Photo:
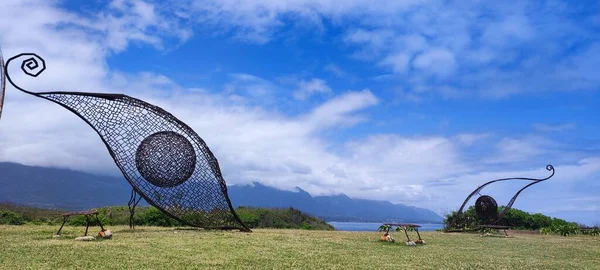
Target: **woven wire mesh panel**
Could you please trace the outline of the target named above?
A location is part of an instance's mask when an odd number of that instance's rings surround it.
[[[164,110],[135,98],[123,95],[100,95],[77,93],[40,93],[40,96],[56,102],[72,110],[95,128],[107,145],[116,163],[131,184],[151,203],[184,223],[200,227],[215,228],[244,227],[234,215],[228,198],[226,185],[221,175],[218,162],[202,139],[189,127]]]
[[[135,98],[119,94],[110,94],[71,92],[53,92],[39,93],[27,91],[14,83],[9,74],[5,72],[11,61],[20,57],[28,57],[21,63],[21,69],[30,76],[36,77],[46,68],[44,60],[35,54],[20,54],[8,60],[2,71],[14,87],[26,93],[58,103],[80,117],[98,133],[115,162],[127,180],[140,195],[149,203],[155,206],[168,215],[187,225],[205,228],[238,229],[249,231],[236,214],[227,195],[227,187],[220,170],[218,162],[203,140],[188,126],[163,109]]]

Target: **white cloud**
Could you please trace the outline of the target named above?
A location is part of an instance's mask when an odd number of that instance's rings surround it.
[[[233,80],[226,85],[226,91],[232,93],[238,93],[244,96],[249,96],[253,98],[263,98],[261,99],[269,98],[273,95],[278,91],[278,86],[267,80],[250,74],[240,73],[230,74],[230,76]]]
[[[394,1],[379,6],[365,0],[337,1],[298,0],[294,1],[240,1],[236,0],[216,1],[209,0],[196,3],[186,10],[203,25],[212,25],[213,30],[205,27],[206,31],[224,33],[240,38],[260,43],[265,43],[278,38],[289,24],[308,23],[324,32],[322,20],[328,20],[335,27],[343,30],[342,40],[351,48],[351,56],[369,63],[378,63],[382,69],[396,73],[396,80],[408,84],[407,90],[419,95],[430,95],[436,92],[445,97],[458,98],[470,97],[505,98],[523,93],[542,93],[546,91],[595,90],[600,84],[598,76],[594,76],[600,55],[591,37],[595,36],[594,22],[599,19],[592,13],[586,12],[582,17],[576,16],[579,7],[562,1],[544,2],[530,2],[510,1],[502,5],[487,1],[448,2],[438,1]],[[462,89],[463,95],[447,89]]]
[[[411,59],[410,56],[405,53],[397,53],[399,54],[390,55],[383,59],[379,64],[379,65],[386,66],[390,66],[395,73],[404,73],[408,70]]]
[[[332,73],[338,77],[342,78],[347,76],[347,74],[342,68],[337,65],[333,64],[329,64],[324,67],[324,70]]]
[[[358,29],[348,33],[345,38],[347,42],[365,45],[375,53],[379,53],[383,51],[388,50],[393,44],[393,40],[395,36],[394,31],[385,29],[386,30],[372,30]]]
[[[462,144],[467,146],[472,145],[476,143],[481,140],[483,140],[490,137],[492,135],[489,133],[462,133],[464,134],[460,134],[455,137],[458,142]]]
[[[294,93],[294,98],[300,100],[304,100],[308,97],[314,94],[321,93],[331,93],[332,91],[330,87],[326,83],[324,80],[316,78],[309,81],[302,80],[298,84],[298,89]]]
[[[382,14],[391,15],[395,12],[407,10],[424,1],[398,1],[390,2],[385,5],[374,5],[369,1],[364,0],[342,1],[333,0],[327,1],[311,0],[289,1],[251,1],[229,0],[219,1],[211,0],[198,2],[180,1],[179,5],[187,7],[186,11],[192,15],[199,24],[204,25],[208,24],[221,28],[229,28],[225,32],[235,31],[234,36],[240,39],[257,43],[265,43],[271,40],[275,34],[285,26],[286,18],[291,18],[297,23],[304,21],[310,22],[318,28],[321,27],[321,18],[331,18],[335,23],[351,15],[370,14]]]
[[[435,48],[427,51],[417,56],[412,64],[418,69],[420,69],[426,72],[430,72],[436,75],[441,76],[445,76],[453,74],[456,67],[456,61],[453,54],[448,50],[439,48]]]
[[[349,92],[342,96],[333,99],[314,110],[306,119],[315,127],[329,127],[342,124],[343,125],[352,125],[364,120],[364,118],[358,116],[350,115],[349,114],[355,111],[369,107],[377,104],[378,100],[372,93],[370,90],[366,89],[359,92]]]
[[[99,13],[97,18],[93,18],[94,22],[89,24],[89,27],[99,32],[100,40],[103,40],[109,48],[115,51],[121,51],[125,49],[130,42],[139,42],[148,43],[158,47],[162,47],[162,37],[174,37],[182,41],[189,39],[192,35],[190,27],[185,27],[181,21],[170,13],[161,13],[159,8],[153,4],[137,0],[119,0],[110,2],[109,9]]]
[[[528,22],[528,18],[524,15],[517,16],[507,16],[498,21],[491,22],[485,29],[482,35],[482,41],[484,41],[492,46],[498,46],[502,48],[508,44],[525,41],[533,37],[534,31]]]
[[[515,163],[528,161],[548,153],[557,146],[557,143],[540,136],[527,136],[520,138],[513,138],[509,137],[501,139],[495,146],[497,153],[484,162],[492,163]]]

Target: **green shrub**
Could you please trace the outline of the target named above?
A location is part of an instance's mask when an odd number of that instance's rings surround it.
[[[380,232],[384,232],[390,230],[392,227],[389,225],[384,225],[386,224],[379,226],[378,231]]]
[[[600,236],[600,227],[595,226],[593,227],[589,227],[579,226],[582,227],[581,232],[581,233],[585,235],[596,236]]]
[[[291,208],[276,209],[245,207],[237,207],[236,212],[242,221],[250,228],[288,228],[312,230],[333,230],[333,227],[322,220],[310,215],[303,213],[297,209]]]
[[[86,217],[84,216],[70,216],[66,224],[73,226],[85,226],[86,224]],[[95,223],[97,223],[95,218],[90,218],[90,226],[94,226],[98,225]]]
[[[21,215],[11,211],[5,210],[0,210],[0,224],[11,225],[21,225],[25,224],[25,220],[24,219]]]
[[[550,234],[554,234],[555,232],[554,228],[550,227],[544,227],[539,230],[541,234],[549,235]]]
[[[16,213],[22,217],[25,223],[39,224],[46,224],[50,219],[52,223],[62,221],[60,214],[65,212],[60,210],[50,209],[45,209],[28,206],[8,203],[0,203],[0,211],[5,210],[10,211]]]
[[[251,228],[255,228],[259,225],[260,218],[258,213],[252,209],[244,207],[239,207],[236,211],[237,214],[244,224]]]
[[[563,236],[567,236],[581,233],[585,233],[586,231],[582,231],[577,223],[571,222],[566,221],[561,219],[553,218],[550,226],[544,227],[540,229],[540,233],[545,234],[558,234]]]
[[[577,226],[575,223],[570,223],[562,219],[552,218],[539,213],[534,214],[530,214],[519,209],[511,208],[505,215],[496,225],[510,226],[515,229],[530,230],[541,230],[545,227],[544,232],[554,233],[560,230],[559,227],[569,224]],[[472,229],[479,225],[485,225],[477,218],[474,206],[470,206],[461,216],[460,219],[456,221],[452,229],[465,230]],[[456,217],[456,212],[447,215],[443,222],[445,227],[449,226]],[[570,227],[568,226],[562,229],[567,234],[573,234],[572,232],[568,232]],[[504,210],[504,206],[498,207],[498,213]]]
[[[596,227],[597,228],[594,228],[588,231],[588,234],[594,236],[600,236],[600,228]]]
[[[135,220],[137,225],[158,226],[166,227],[179,226],[179,222],[169,217],[155,207],[148,207],[148,209],[140,214]]]
[[[322,220],[310,215],[305,214],[295,208],[275,209],[240,207],[235,211],[244,224],[251,228],[291,228],[311,230],[333,230],[334,228]],[[15,209],[15,211],[7,210],[0,210],[2,217],[0,224],[21,224],[25,223],[36,224],[61,225],[63,219],[61,215],[66,211],[41,209],[32,207],[4,204],[0,204],[0,208],[5,207],[9,209]],[[140,206],[136,208],[134,219],[135,225],[156,226],[182,226],[181,223],[171,218],[156,208],[151,206]],[[130,212],[128,206],[113,206],[94,209],[98,211],[98,218],[104,226],[123,225],[129,225]],[[199,223],[211,218],[215,217],[231,216],[220,212],[224,210],[218,210],[207,213],[195,212],[190,212],[184,215],[187,220],[194,220]],[[77,216],[71,216],[66,224],[72,226],[86,226],[86,217],[82,215]],[[95,216],[90,216],[90,226],[99,226]],[[222,224],[231,224],[232,220],[224,220]]]
[[[561,225],[557,226],[557,233],[563,236],[567,236],[577,234],[580,232],[579,228],[577,224],[563,224],[565,225]]]

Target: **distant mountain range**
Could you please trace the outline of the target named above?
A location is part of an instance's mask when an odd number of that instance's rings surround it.
[[[255,182],[251,185],[235,185],[228,188],[229,194],[234,205],[248,205],[260,207],[293,207],[324,219],[327,221],[372,221],[376,222],[385,221],[397,221],[423,223],[438,223],[442,221],[442,217],[430,210],[426,209],[408,206],[401,204],[393,204],[388,201],[381,201],[361,199],[353,199],[344,194],[328,196],[311,196],[308,192],[296,187],[296,191],[284,191]]]
[[[92,174],[65,169],[28,166],[14,163],[0,162],[0,202],[7,202],[45,208],[72,210],[81,210],[104,206],[121,205],[126,205],[130,195],[131,187],[122,177],[116,177]],[[228,187],[230,198],[235,207],[240,206],[268,207],[279,208],[292,207],[324,219],[328,221],[372,221],[376,222],[389,221],[424,223],[441,223],[442,217],[430,210],[382,201],[359,199],[353,199],[343,194],[330,196],[313,196],[298,187],[295,191],[284,191],[255,182],[250,185],[234,185]]]

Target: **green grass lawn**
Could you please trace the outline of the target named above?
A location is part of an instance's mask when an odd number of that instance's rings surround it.
[[[61,238],[51,238],[58,226],[0,226],[0,269],[56,269],[60,268],[81,269],[199,269],[204,268],[225,269],[443,269],[600,269],[600,237],[586,236],[573,236],[569,237],[516,234],[513,238],[483,237],[473,234],[448,234],[437,232],[422,233],[427,245],[415,247],[404,246],[401,233],[394,233],[397,243],[379,242],[380,232],[347,232],[259,229],[251,233],[187,230],[177,230],[173,228],[139,227],[134,232],[125,227],[110,227],[114,235],[113,240],[99,240],[88,242],[74,241],[75,237],[83,234],[84,227],[65,227]],[[97,233],[99,228],[91,227],[89,232]]]

